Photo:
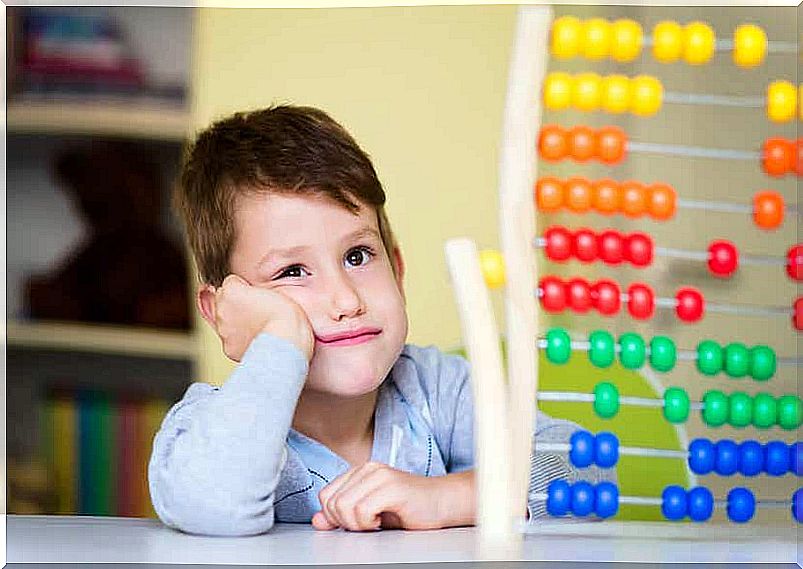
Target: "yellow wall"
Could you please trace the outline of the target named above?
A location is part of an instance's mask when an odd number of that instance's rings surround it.
[[[497,244],[496,199],[496,161],[510,41],[516,10],[507,6],[300,10],[250,9],[246,10],[200,9],[196,18],[193,85],[193,125],[196,129],[229,112],[286,102],[322,107],[347,128],[371,156],[387,191],[389,216],[400,241],[407,264],[406,287],[411,325],[410,342],[448,346],[459,343],[460,329],[444,259],[443,244],[447,238],[471,234],[483,247]],[[201,364],[201,380],[221,381],[227,368],[219,359],[220,345],[203,324],[207,339]]]

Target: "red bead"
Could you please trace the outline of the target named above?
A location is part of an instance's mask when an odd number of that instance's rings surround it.
[[[708,248],[709,257],[707,265],[710,271],[713,275],[720,277],[728,278],[735,272],[738,267],[738,252],[733,243],[725,240],[716,240],[711,243]]]
[[[654,314],[655,304],[654,293],[650,287],[642,283],[632,283],[627,290],[628,300],[628,311],[635,319],[649,319]]]
[[[545,311],[554,313],[563,311],[566,307],[566,288],[562,280],[553,276],[548,276],[541,279],[540,284],[541,294],[541,304]]]
[[[570,308],[575,312],[584,313],[591,309],[592,304],[590,284],[587,280],[580,278],[573,278],[568,281],[566,285],[567,297],[567,301]]]
[[[577,230],[574,234],[574,253],[576,258],[582,262],[591,262],[597,260],[597,241],[596,236],[593,231],[584,228]]]
[[[646,234],[639,232],[633,232],[625,238],[625,257],[633,266],[642,267],[648,266],[652,261],[653,257],[653,243],[651,238]]]
[[[685,322],[696,322],[702,318],[704,311],[704,299],[699,290],[691,287],[687,287],[679,289],[676,295],[676,313],[679,319]]]
[[[612,315],[619,312],[621,305],[620,287],[613,281],[607,279],[603,279],[598,281],[592,286],[591,291],[592,300],[597,311],[604,315]]]
[[[793,325],[797,331],[803,330],[803,297],[798,297],[794,304],[794,308]]]
[[[568,260],[571,256],[572,252],[572,235],[570,231],[564,227],[560,226],[553,226],[548,228],[544,235],[546,243],[545,248],[545,253],[548,259],[560,262]]]
[[[624,244],[622,234],[613,230],[607,230],[602,232],[598,236],[598,241],[597,246],[599,258],[605,263],[615,265],[621,263],[624,257]]]
[[[803,244],[797,244],[789,249],[787,256],[787,260],[786,271],[790,278],[797,281],[803,280]]]

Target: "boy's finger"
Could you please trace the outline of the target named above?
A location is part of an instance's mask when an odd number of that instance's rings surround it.
[[[364,495],[355,510],[358,523],[367,525],[374,529],[379,529],[382,525],[383,519],[396,520],[396,523],[387,526],[388,528],[395,527],[402,527],[401,521],[397,513],[399,509],[399,502],[395,495],[395,491],[379,487],[374,490]]]
[[[319,511],[313,516],[312,520],[312,524],[315,529],[324,531],[336,529],[338,526],[330,521],[326,516],[323,511]]]
[[[372,529],[378,525],[368,520],[366,515],[358,516],[357,511],[365,496],[381,489],[389,490],[387,477],[382,475],[376,470],[370,471],[366,469],[363,472],[356,474],[333,495],[330,499],[331,508],[335,510],[338,518],[344,527],[357,530]]]
[[[342,486],[348,482],[350,478],[354,475],[357,469],[351,469],[338,477],[320,491],[319,495],[319,499],[322,509],[330,521],[342,526],[342,520],[338,517],[337,513],[333,507],[332,498]]]

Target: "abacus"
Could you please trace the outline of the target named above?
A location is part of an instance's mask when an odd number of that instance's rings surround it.
[[[617,181],[607,178],[537,176],[533,148],[546,164],[567,160],[615,165],[637,153],[754,162],[770,180],[803,173],[803,139],[768,138],[753,150],[703,147],[629,140],[622,127],[540,125],[542,108],[648,117],[660,112],[665,104],[716,105],[763,110],[771,124],[803,119],[803,88],[780,78],[769,83],[765,93],[739,97],[666,91],[657,77],[546,72],[548,52],[557,59],[632,61],[648,47],[657,61],[702,65],[717,52],[732,52],[733,63],[744,68],[760,66],[768,53],[797,53],[797,44],[769,40],[761,28],[750,23],[737,26],[732,39],[717,39],[713,29],[705,23],[660,22],[647,39],[636,21],[564,16],[553,21],[550,7],[520,7],[508,80],[499,175],[500,251],[479,251],[471,240],[457,238],[446,243],[447,260],[459,310],[464,342],[472,366],[474,397],[478,403],[475,420],[478,492],[478,525],[486,548],[515,547],[521,538],[522,506],[525,502],[535,401],[589,403],[598,418],[613,418],[623,406],[655,407],[671,425],[682,425],[695,413],[707,428],[728,427],[796,431],[803,421],[803,404],[797,395],[708,389],[697,402],[680,386],[669,386],[656,398],[621,396],[613,382],[600,381],[590,393],[538,390],[538,350],[554,365],[566,364],[577,352],[585,352],[592,366],[605,370],[617,361],[625,370],[649,369],[668,376],[680,365],[693,365],[700,375],[750,379],[765,385],[781,367],[799,367],[799,358],[779,355],[767,344],[748,346],[735,339],[723,345],[703,337],[696,346],[678,347],[671,337],[659,334],[647,339],[632,331],[617,336],[601,328],[573,338],[565,328],[553,327],[540,335],[538,306],[548,314],[571,310],[579,316],[593,311],[605,317],[626,311],[633,320],[650,320],[658,310],[671,310],[683,325],[695,324],[712,312],[722,317],[785,318],[795,332],[803,329],[803,296],[780,306],[709,302],[699,288],[683,285],[671,296],[659,296],[648,283],[545,275],[538,279],[536,259],[540,252],[551,265],[572,261],[645,269],[659,256],[704,264],[710,278],[731,280],[743,265],[781,273],[797,284],[803,277],[803,244],[790,244],[782,256],[742,254],[731,240],[714,239],[702,250],[658,246],[648,233],[553,225],[538,234],[535,213],[594,213],[660,223],[673,219],[682,209],[699,209],[718,215],[740,215],[765,232],[775,231],[785,222],[797,223],[798,206],[786,203],[779,192],[756,188],[750,200],[728,202],[696,200],[664,182]],[[681,450],[621,445],[614,433],[580,430],[566,443],[537,443],[538,450],[565,453],[574,468],[615,468],[621,455],[682,459],[693,474],[803,476],[803,442],[793,442],[696,438]],[[557,480],[535,498],[544,502],[549,516],[612,518],[621,504],[658,505],[665,520],[708,521],[719,508],[734,525],[749,522],[761,509],[784,508],[796,524],[803,518],[803,488],[783,500],[761,499],[748,488],[735,486],[719,499],[706,486],[666,486],[660,496],[625,496],[613,482],[588,483]],[[503,287],[506,319],[507,363],[505,372],[488,289]]]

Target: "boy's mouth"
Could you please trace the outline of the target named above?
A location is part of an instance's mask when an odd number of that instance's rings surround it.
[[[382,330],[378,328],[367,327],[354,330],[335,333],[324,335],[316,335],[316,339],[320,344],[328,346],[345,346],[363,343],[371,340],[381,334]]]

